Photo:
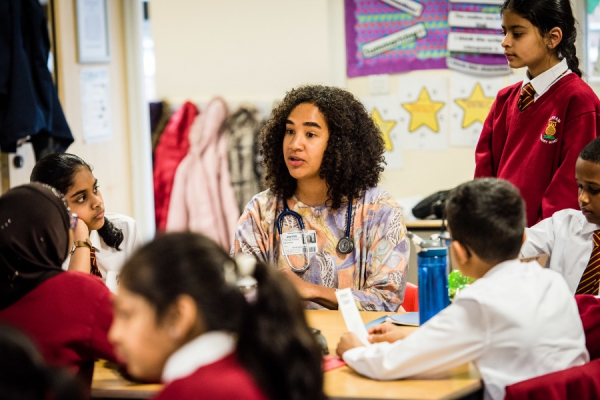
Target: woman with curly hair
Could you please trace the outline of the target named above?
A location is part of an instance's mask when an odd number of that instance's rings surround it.
[[[284,271],[307,304],[307,308],[337,308],[336,289],[350,288],[360,310],[396,311],[403,301],[408,269],[409,245],[401,210],[396,201],[385,191],[377,187],[384,164],[384,145],[380,132],[361,103],[350,92],[334,87],[308,85],[291,90],[273,112],[260,137],[265,169],[265,184],[269,189],[256,195],[247,205],[239,221],[232,252],[252,254],[260,260],[272,263]]]

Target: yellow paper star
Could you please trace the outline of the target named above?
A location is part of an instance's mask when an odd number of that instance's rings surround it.
[[[481,84],[478,82],[475,86],[469,98],[457,99],[455,101],[459,106],[465,110],[462,124],[462,128],[466,128],[477,121],[484,123],[494,101],[494,97],[486,97],[483,91]]]
[[[411,120],[409,130],[409,132],[413,132],[418,128],[423,125],[428,127],[438,134],[439,130],[439,127],[436,113],[446,104],[443,102],[435,102],[431,101],[427,88],[424,87],[421,92],[417,101],[412,103],[402,103],[402,106],[411,113]]]
[[[396,121],[388,121],[384,120],[378,110],[374,107],[372,114],[372,118],[375,123],[379,128],[382,134],[384,141],[384,146],[387,151],[393,151],[393,145],[390,134],[392,130],[396,123]]]

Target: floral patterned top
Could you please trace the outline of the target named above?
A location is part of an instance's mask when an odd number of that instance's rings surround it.
[[[386,191],[375,187],[362,192],[359,198],[353,200],[350,238],[354,244],[354,249],[348,254],[342,254],[336,250],[338,241],[345,236],[347,219],[348,201],[343,202],[339,209],[334,210],[327,206],[311,207],[301,202],[295,196],[287,200],[289,209],[301,215],[306,229],[316,231],[317,251],[309,260],[307,270],[298,274],[305,281],[333,288],[351,288],[359,310],[382,311],[396,311],[403,302],[407,275],[410,248],[401,209],[395,200]],[[243,252],[280,268],[290,268],[290,264],[299,269],[306,263],[306,255],[283,255],[279,245],[279,234],[277,228],[277,218],[283,210],[283,201],[268,189],[254,196],[245,209],[238,223],[232,255]],[[286,216],[282,222],[282,232],[299,231],[299,223],[293,216]],[[309,301],[306,308],[317,309],[324,307]]]

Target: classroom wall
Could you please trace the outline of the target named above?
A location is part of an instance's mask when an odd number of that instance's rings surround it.
[[[206,0],[179,0],[175,3],[168,0],[150,0],[150,15],[156,55],[156,80],[158,97],[179,104],[188,98],[201,103],[218,94],[232,101],[271,101],[281,96],[290,88],[303,83],[320,83],[345,87],[359,97],[369,96],[368,77],[347,79],[345,72],[344,0],[306,0],[302,2],[287,0],[259,0],[248,2],[225,0],[217,2]],[[446,150],[403,150],[403,169],[385,171],[381,185],[398,198],[420,195],[426,196],[438,190],[451,188],[472,178],[474,170],[474,148],[450,147]],[[410,72],[417,80],[442,75],[449,77],[455,72],[446,70],[432,70]],[[577,0],[573,3],[576,15],[583,15],[585,1]],[[391,93],[397,93],[397,73],[390,76]],[[579,55],[583,47],[580,32]]]
[[[150,0],[150,14],[156,54],[156,83],[158,97],[180,105],[186,98],[202,104],[218,93],[231,102],[247,101],[270,102],[282,97],[291,87],[306,83],[319,83],[346,87],[358,96],[369,96],[367,77],[347,79],[345,71],[344,0],[255,0],[251,2],[238,0],[209,1],[205,0]],[[122,2],[108,1],[110,30],[111,61],[108,65],[110,70],[111,108],[113,140],[90,145],[83,142],[82,130],[79,73],[85,66],[77,63],[74,1],[55,0],[59,75],[59,95],[76,140],[69,150],[80,155],[94,166],[109,210],[133,215],[132,185],[139,177],[132,177],[130,135],[128,124],[130,117],[127,101],[126,57],[125,50],[126,22]],[[384,172],[382,185],[396,197],[425,196],[435,191],[452,187],[471,178],[474,167],[474,148],[450,148],[444,151],[403,150],[404,169]],[[410,72],[417,78],[421,79],[451,72],[439,70]],[[28,181],[29,171],[10,171],[13,186],[19,180]],[[582,0],[575,0],[574,11],[582,16],[586,3]],[[397,75],[390,75],[391,93],[397,92]],[[591,83],[592,87],[599,93],[600,83]],[[582,55],[581,30],[578,53]]]
[[[157,96],[180,105],[186,98],[203,104],[213,95],[223,95],[227,101],[272,101],[283,96],[287,89],[306,83],[318,83],[345,87],[359,97],[369,96],[368,77],[346,79],[344,0],[307,0],[300,2],[288,0],[258,0],[250,2],[235,0],[224,0],[217,2],[206,0],[177,0],[177,8],[170,0],[150,0],[150,17],[152,33],[155,43]],[[474,148],[450,148],[446,150],[403,150],[403,169],[384,171],[381,185],[397,198],[419,195],[426,196],[438,190],[451,188],[472,178],[474,170]],[[417,80],[442,74],[450,77],[451,70],[410,72]],[[391,93],[397,93],[397,74],[390,77]]]
[[[294,86],[305,83],[328,83],[328,1],[318,0],[304,0],[300,2],[285,0],[256,0],[250,1],[228,0],[213,1],[199,0],[149,0],[152,33],[155,43],[157,96],[175,103],[181,103],[187,99],[202,102],[215,95],[223,95],[229,100],[260,100],[271,101],[284,95],[287,90]]]
[[[58,86],[61,103],[75,140],[67,151],[78,155],[94,167],[94,175],[98,180],[107,211],[133,215],[133,209],[131,189],[132,183],[129,140],[127,96],[124,17],[124,10],[121,2],[108,1],[109,42],[111,61],[106,64],[78,64],[77,59],[75,1],[54,1],[56,24]],[[108,67],[110,78],[110,113],[112,133],[112,140],[91,144],[83,142],[80,84],[80,71],[85,68],[99,67]]]

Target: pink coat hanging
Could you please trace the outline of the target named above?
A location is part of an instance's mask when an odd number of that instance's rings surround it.
[[[233,244],[234,232],[240,215],[230,177],[227,156],[227,143],[222,128],[228,112],[226,104],[222,98],[215,98],[210,101],[205,110],[194,122],[191,128],[189,137],[190,145],[189,152],[177,167],[171,198],[166,228],[167,232],[188,230],[204,234],[212,238],[228,252]]]

